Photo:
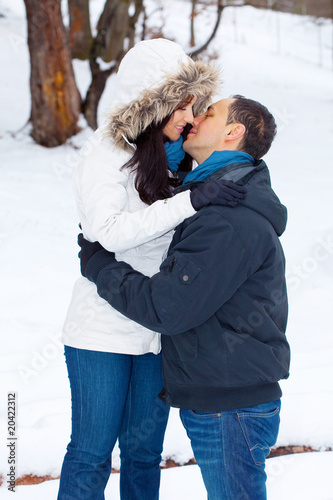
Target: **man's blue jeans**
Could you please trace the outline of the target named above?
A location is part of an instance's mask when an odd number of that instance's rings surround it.
[[[208,500],[266,500],[266,484],[265,461],[270,449],[276,442],[279,426],[280,400],[242,409],[218,412],[203,412],[187,410],[180,410],[180,416],[189,438],[197,462],[199,466],[208,495]]]
[[[92,351],[73,348],[65,346],[65,352],[72,396],[72,433],[62,467],[58,500],[104,500],[104,492],[111,470],[111,454],[118,437],[121,456],[120,490],[122,500],[155,500],[159,499],[160,467],[161,455],[165,430],[168,418],[169,409],[165,403],[158,398],[163,386],[161,371],[161,356],[150,353],[138,356]]]

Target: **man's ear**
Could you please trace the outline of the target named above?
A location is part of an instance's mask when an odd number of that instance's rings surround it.
[[[241,138],[245,133],[246,129],[244,125],[240,123],[232,123],[234,124],[230,124],[230,128],[225,137],[225,141],[233,141]]]

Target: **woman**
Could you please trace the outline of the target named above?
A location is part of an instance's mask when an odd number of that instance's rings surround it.
[[[172,237],[172,231],[182,220],[195,214],[188,191],[172,197],[173,175],[168,172],[164,143],[167,137],[166,148],[171,169],[175,169],[183,156],[181,145],[181,134],[187,124],[193,121],[193,112],[201,112],[208,106],[212,96],[218,91],[219,75],[216,69],[200,61],[194,62],[183,51],[179,45],[164,39],[139,42],[124,58],[118,70],[115,96],[106,125],[95,133],[86,154],[74,177],[76,200],[83,232],[86,238],[92,241],[98,240],[106,249],[116,252],[117,259],[125,261],[146,274],[153,275],[158,269]],[[122,500],[149,500],[158,499],[162,445],[168,416],[168,407],[157,397],[163,386],[161,374],[160,336],[123,317],[98,296],[94,285],[83,277],[76,282],[64,329],[63,339],[72,396],[72,434],[62,468],[58,499],[104,499],[104,491],[111,469],[111,453],[118,438],[121,455],[120,491]]]

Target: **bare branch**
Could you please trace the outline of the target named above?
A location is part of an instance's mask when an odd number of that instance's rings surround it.
[[[222,14],[224,8],[223,4],[223,0],[218,0],[217,3],[217,17],[215,25],[213,29],[212,33],[208,39],[202,46],[195,50],[190,52],[191,57],[195,59],[199,54],[200,53],[207,49],[207,48],[211,42],[214,38],[216,34],[221,20]]]

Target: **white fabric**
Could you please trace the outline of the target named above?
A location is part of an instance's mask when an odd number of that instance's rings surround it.
[[[84,236],[91,241],[98,241],[108,250],[116,252],[116,259],[125,261],[144,274],[151,276],[157,272],[172,238],[174,228],[186,218],[195,214],[188,191],[181,193],[167,200],[157,201],[149,207],[141,201],[134,185],[135,177],[126,169],[120,168],[132,155],[114,149],[109,139],[104,138],[103,130],[97,130],[90,142],[90,147],[85,148],[86,154],[74,175],[74,186],[79,218],[82,226]],[[98,296],[95,285],[84,278],[79,278],[75,284],[63,332],[63,340],[66,345],[78,348],[109,352],[132,354],[156,353],[160,352],[160,335],[144,328],[115,311],[109,304]]]
[[[116,107],[126,105],[139,97],[142,91],[158,86],[166,79],[168,74],[178,69],[180,62],[187,63],[189,58],[182,49],[180,45],[165,39],[157,39],[139,42],[129,51],[123,59],[119,67],[116,84],[115,96],[111,105],[111,110]]]

